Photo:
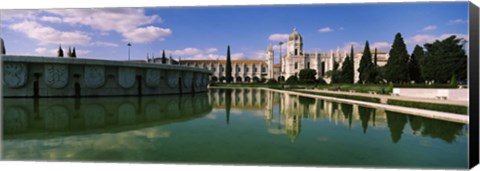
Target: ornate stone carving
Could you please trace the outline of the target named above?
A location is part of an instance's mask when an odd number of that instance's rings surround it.
[[[190,88],[192,84],[193,77],[193,73],[191,72],[184,72],[183,75],[183,86],[186,88]]]
[[[118,71],[118,82],[121,87],[126,88],[130,88],[134,86],[135,82],[135,74],[136,76],[135,69],[133,68],[119,68]]]
[[[84,71],[84,80],[87,87],[92,88],[99,88],[104,85],[105,81],[105,67],[103,66],[85,66]]]
[[[169,87],[172,88],[176,88],[178,85],[178,79],[180,75],[181,74],[177,71],[168,71],[167,74],[167,82]]]
[[[149,68],[146,72],[146,85],[150,87],[155,87],[159,85],[160,84],[160,80],[161,74],[160,70],[150,69]]]
[[[197,87],[197,88],[202,86],[202,75],[204,74],[199,73],[195,73],[195,78],[194,76],[195,83],[195,87]]]
[[[68,82],[68,67],[67,65],[57,64],[45,64],[45,72],[44,70],[45,76],[45,81],[48,86],[52,88],[62,88],[66,86]]]
[[[69,115],[67,110],[65,107],[61,106],[51,106],[53,107],[49,107],[45,113],[44,118],[45,116],[45,127],[46,129],[55,130],[60,130],[68,128],[69,119]]]
[[[5,63],[3,66],[3,85],[5,85],[9,87],[10,88],[17,88],[21,87],[25,85],[27,81],[27,68],[25,64],[17,63]]]

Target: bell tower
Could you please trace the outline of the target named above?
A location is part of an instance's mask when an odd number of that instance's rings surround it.
[[[303,53],[303,44],[302,37],[296,30],[296,28],[294,28],[292,33],[290,34],[288,42],[287,51],[287,52],[289,56],[292,55],[296,56],[297,55],[302,55]]]
[[[272,45],[270,44],[267,49],[266,53],[267,59],[267,74],[269,79],[274,79],[274,53]]]

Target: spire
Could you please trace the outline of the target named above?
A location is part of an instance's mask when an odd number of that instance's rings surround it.
[[[270,43],[267,49],[267,52],[273,52],[273,48],[271,43]]]
[[[61,44],[59,44],[59,48],[57,52],[58,53],[58,57],[63,57],[64,55],[63,56],[63,51],[61,47]]]

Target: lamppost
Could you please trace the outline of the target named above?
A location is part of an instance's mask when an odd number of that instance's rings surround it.
[[[128,48],[128,61],[130,61],[130,49],[131,43],[130,42],[127,44]]]
[[[282,50],[282,46],[284,42],[280,41],[279,43],[280,49],[280,53],[279,51],[280,59],[279,57],[280,61],[280,77],[279,82],[282,83],[282,71],[283,73],[282,69],[283,71],[282,60],[282,54],[281,56]]]

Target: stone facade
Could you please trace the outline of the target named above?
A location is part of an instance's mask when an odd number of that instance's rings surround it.
[[[266,81],[268,73],[267,72],[267,64],[262,60],[231,60],[232,66],[232,72],[233,82],[239,83],[240,82],[251,82]],[[210,81],[216,81],[225,82],[226,78],[225,74],[226,64],[226,60],[181,60],[180,65],[191,67],[207,69],[214,73],[210,77]]]
[[[26,56],[16,56],[6,55],[1,57],[4,63],[3,72],[3,84],[2,88],[4,97],[37,97],[100,96],[146,95],[169,94],[177,94],[199,92],[203,92],[207,90],[208,82],[207,78],[211,73],[210,71],[203,69],[177,65],[165,65],[120,61],[94,60],[88,59]]]

